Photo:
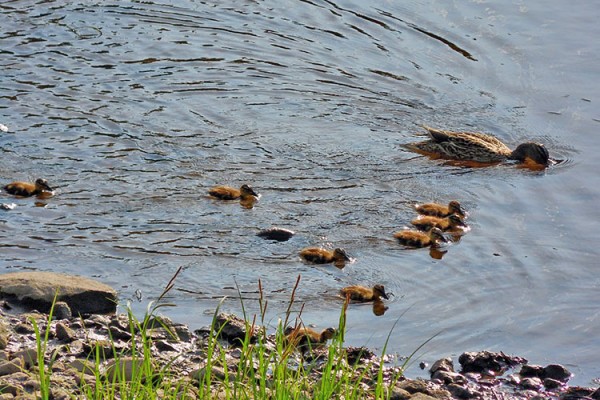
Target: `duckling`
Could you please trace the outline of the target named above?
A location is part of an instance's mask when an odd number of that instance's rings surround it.
[[[381,316],[385,314],[385,313],[389,308],[390,307],[386,306],[382,300],[375,300],[373,303],[372,310],[374,315],[377,316]]]
[[[430,231],[426,232],[406,230],[397,232],[393,235],[400,243],[407,246],[421,248],[419,247],[437,246],[439,242],[447,242],[447,239],[443,236],[443,232],[438,228],[432,228]]]
[[[47,180],[38,177],[34,183],[26,182],[13,182],[3,187],[7,193],[18,196],[28,197],[41,194],[44,192],[53,192],[53,188],[49,186]]]
[[[295,347],[304,352],[304,351],[321,347],[325,345],[327,341],[333,338],[336,333],[336,329],[332,327],[327,328],[319,332],[309,328],[301,326],[289,327],[284,331],[287,341]]]
[[[467,212],[463,209],[459,202],[455,200],[449,202],[447,206],[435,203],[427,203],[419,205],[415,205],[415,208],[418,214],[433,216],[438,217],[447,217],[452,214],[456,214],[463,218],[467,216]]]
[[[550,162],[549,153],[543,144],[528,142],[521,144],[513,151],[505,144],[493,136],[481,133],[463,132],[453,132],[422,126],[429,132],[430,140],[406,145],[410,149],[417,152],[455,160],[470,161],[482,163],[495,163],[507,160],[516,160],[520,162],[532,162],[538,165],[547,166]]]
[[[258,195],[249,185],[245,184],[238,189],[233,188],[228,186],[217,186],[212,188],[207,192],[212,196],[218,199],[225,200],[233,200],[237,199],[246,200],[253,200],[258,198]]]
[[[338,248],[333,249],[335,250],[330,250],[314,247],[309,247],[301,250],[299,254],[304,260],[312,263],[319,264],[333,263],[339,267],[345,265],[345,262],[352,261],[344,249]]]
[[[340,294],[344,297],[348,297],[349,296],[351,300],[359,302],[367,302],[380,300],[381,297],[388,299],[388,297],[385,291],[384,286],[380,284],[376,284],[371,288],[355,285],[346,287],[340,290]]]
[[[264,229],[257,233],[257,236],[261,237],[267,240],[284,241],[288,241],[295,233],[295,232],[287,229],[275,227],[270,227],[272,228]]]
[[[459,216],[455,214],[451,214],[450,216],[443,218],[436,217],[432,216],[423,216],[412,220],[411,224],[421,230],[427,231],[434,227],[436,227],[443,231],[455,231],[461,228],[466,228],[467,226],[464,222]]]

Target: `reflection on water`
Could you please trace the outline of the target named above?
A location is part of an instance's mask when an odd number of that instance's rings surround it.
[[[118,289],[122,299],[145,299],[134,305],[144,311],[144,301],[155,298],[180,266],[184,267],[168,300],[178,305],[169,315],[195,327],[208,323],[220,297],[229,296],[222,308],[240,312],[240,294],[249,313],[258,311],[257,281],[262,281],[272,324],[286,311],[294,281],[301,276],[292,311],[302,311],[304,321],[328,326],[337,322],[342,305],[330,295],[348,284],[382,282],[396,294],[382,317],[368,307],[358,307],[348,314],[348,344],[381,348],[394,323],[401,315],[402,329],[392,335],[387,349],[407,355],[440,330],[424,358],[486,348],[520,354],[536,362],[572,363],[580,384],[600,374],[592,355],[598,346],[598,327],[596,261],[598,179],[595,166],[597,142],[589,133],[597,130],[597,41],[588,40],[598,28],[591,6],[570,7],[558,1],[523,7],[498,2],[449,4],[433,0],[411,5],[389,2],[300,2],[280,5],[251,2],[89,2],[84,5],[21,0],[2,4],[0,103],[0,140],[0,180],[4,183],[43,176],[59,187],[55,196],[44,200],[0,196],[0,202],[17,206],[0,214],[0,264],[5,270],[40,269],[93,276]],[[422,157],[403,148],[418,136],[422,124],[456,130],[485,131],[510,144],[529,140],[544,143],[553,157],[568,161],[537,172],[505,164],[476,169]],[[414,217],[413,203],[459,198],[471,212],[469,233],[436,253],[401,248],[390,236]],[[308,245],[346,248],[355,260],[342,269],[302,264],[297,252]],[[263,195],[250,208],[208,199],[207,192],[214,185],[249,183]],[[264,240],[256,234],[270,225],[295,231],[288,241]]]

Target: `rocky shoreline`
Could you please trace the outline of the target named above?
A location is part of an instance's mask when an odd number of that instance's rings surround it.
[[[197,388],[206,382],[206,373],[210,374],[211,388],[214,398],[225,398],[221,389],[240,367],[240,341],[248,336],[250,343],[258,339],[258,334],[267,339],[266,347],[274,349],[273,334],[259,328],[247,333],[248,323],[233,315],[217,314],[213,327],[191,331],[186,325],[174,323],[167,318],[155,316],[146,319],[142,327],[131,315],[108,313],[83,313],[72,309],[73,300],[59,299],[52,311],[53,317],[48,327],[48,314],[40,311],[23,311],[21,305],[33,305],[31,296],[19,297],[5,293],[6,284],[0,288],[0,294],[5,298],[0,305],[0,399],[38,399],[41,391],[36,330],[39,337],[48,334],[43,359],[50,375],[50,399],[86,398],[81,390],[82,384],[92,388],[96,379],[109,379],[119,371],[126,381],[137,363],[135,347],[144,340],[149,340],[153,366],[157,372],[168,366],[169,373],[160,378],[177,381],[176,387],[187,389],[182,398],[201,398]],[[430,379],[409,379],[402,377],[388,382],[388,398],[397,400],[458,399],[600,399],[600,388],[569,387],[570,372],[562,366],[555,364],[544,366],[529,365],[525,359],[500,353],[482,351],[464,353],[456,360],[461,367],[456,369],[452,358],[440,359],[429,368]],[[382,367],[384,380],[398,372],[398,367],[379,365],[382,358],[365,348],[344,348],[345,362],[356,366],[362,385],[368,388],[376,384],[378,374]],[[296,363],[312,363],[315,384],[323,376],[319,366],[328,355],[326,348],[308,357],[298,354],[293,357]],[[207,363],[208,355],[212,354],[211,339],[217,337],[227,365]]]

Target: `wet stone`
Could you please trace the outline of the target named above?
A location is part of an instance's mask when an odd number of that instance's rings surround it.
[[[544,369],[542,366],[525,364],[521,368],[519,375],[524,378],[529,377],[543,377],[544,373]]]
[[[448,385],[447,386],[448,391],[453,395],[451,396],[461,399],[470,399],[475,397],[479,397],[480,394],[478,392],[474,392],[467,388],[453,383]]]
[[[430,371],[431,375],[437,371],[445,371],[454,372],[454,368],[453,364],[452,359],[448,357],[449,358],[445,358],[438,360],[431,366]]]
[[[232,344],[238,344],[245,339],[247,326],[246,322],[242,319],[232,314],[220,313],[215,320],[215,331],[220,333],[220,338],[228,341]],[[251,343],[255,342],[257,337],[256,329],[251,333],[250,340]]]
[[[432,374],[431,379],[433,380],[437,380],[445,384],[452,384],[450,383],[458,384],[462,384],[466,383],[466,378],[458,373],[444,370],[438,370]]]
[[[561,387],[563,383],[561,381],[549,378],[545,378],[543,381],[543,384],[545,388],[550,389],[555,389]]]
[[[480,352],[464,352],[459,358],[459,362],[462,367],[462,372],[479,372],[488,375],[490,371],[496,373],[505,371],[508,368],[528,362],[527,360],[521,357],[509,356],[501,352],[497,353],[488,351],[482,351]]]
[[[62,319],[68,319],[72,318],[72,313],[71,309],[66,302],[56,302],[53,309],[53,316],[57,319],[61,320]]]
[[[14,328],[15,332],[19,334],[25,334],[34,333],[34,331],[33,326],[29,323],[18,323]]]
[[[569,380],[572,374],[564,366],[557,364],[551,364],[543,368],[544,373],[543,377],[553,379],[558,381],[565,382]]]
[[[292,231],[282,228],[274,227],[270,227],[272,228],[264,229],[257,233],[257,236],[267,240],[282,241],[287,241],[296,233]]]
[[[531,377],[533,378],[525,378],[520,382],[520,386],[524,389],[538,391],[542,388],[543,385],[541,379],[536,377]]]
[[[57,323],[55,327],[57,339],[64,342],[71,342],[75,340],[76,336],[75,332],[66,325],[62,323]]]

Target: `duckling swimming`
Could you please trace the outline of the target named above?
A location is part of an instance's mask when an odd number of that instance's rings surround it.
[[[420,230],[428,231],[432,228],[436,227],[443,231],[455,231],[467,227],[463,220],[459,216],[455,214],[451,214],[450,216],[443,218],[431,216],[423,216],[412,220],[410,223]]]
[[[29,197],[36,195],[39,195],[45,192],[53,192],[53,188],[49,186],[47,180],[38,177],[34,183],[26,182],[13,182],[3,187],[7,193],[18,196]]]
[[[382,298],[389,299],[385,291],[384,286],[380,284],[376,284],[371,288],[356,285],[346,287],[340,290],[340,294],[345,298],[349,296],[350,300],[361,302],[367,302],[380,300]]]
[[[402,244],[407,246],[420,248],[423,247],[433,246],[433,247],[437,246],[439,242],[447,242],[447,239],[443,236],[443,232],[438,228],[432,228],[429,232],[425,232],[408,230],[401,231],[394,233],[394,237]]]
[[[414,206],[418,214],[440,217],[447,217],[452,214],[456,214],[463,218],[467,216],[467,214],[458,201],[454,200],[449,202],[447,206],[435,203],[427,203]]]
[[[295,347],[304,352],[304,351],[318,348],[324,346],[328,340],[332,339],[336,333],[336,329],[332,327],[327,328],[320,332],[314,330],[303,326],[296,327],[289,327],[284,331],[287,341]]]
[[[345,263],[351,261],[350,257],[348,255],[344,249],[338,248],[333,249],[335,250],[330,250],[314,247],[309,247],[301,250],[299,254],[304,260],[312,263],[319,264],[334,263],[335,266],[339,268],[343,267]]]
[[[217,186],[212,188],[208,191],[209,195],[222,200],[235,200],[237,199],[246,200],[252,197],[258,198],[258,195],[249,185],[245,184],[238,189],[233,188],[228,186]]]
[[[531,163],[543,166],[549,165],[550,159],[548,151],[542,144],[531,142],[522,143],[513,151],[505,144],[493,136],[481,133],[463,132],[453,132],[422,126],[429,132],[430,140],[407,145],[407,148],[422,154],[431,155],[456,160],[484,163],[495,163],[507,160],[516,160],[520,162]]]

